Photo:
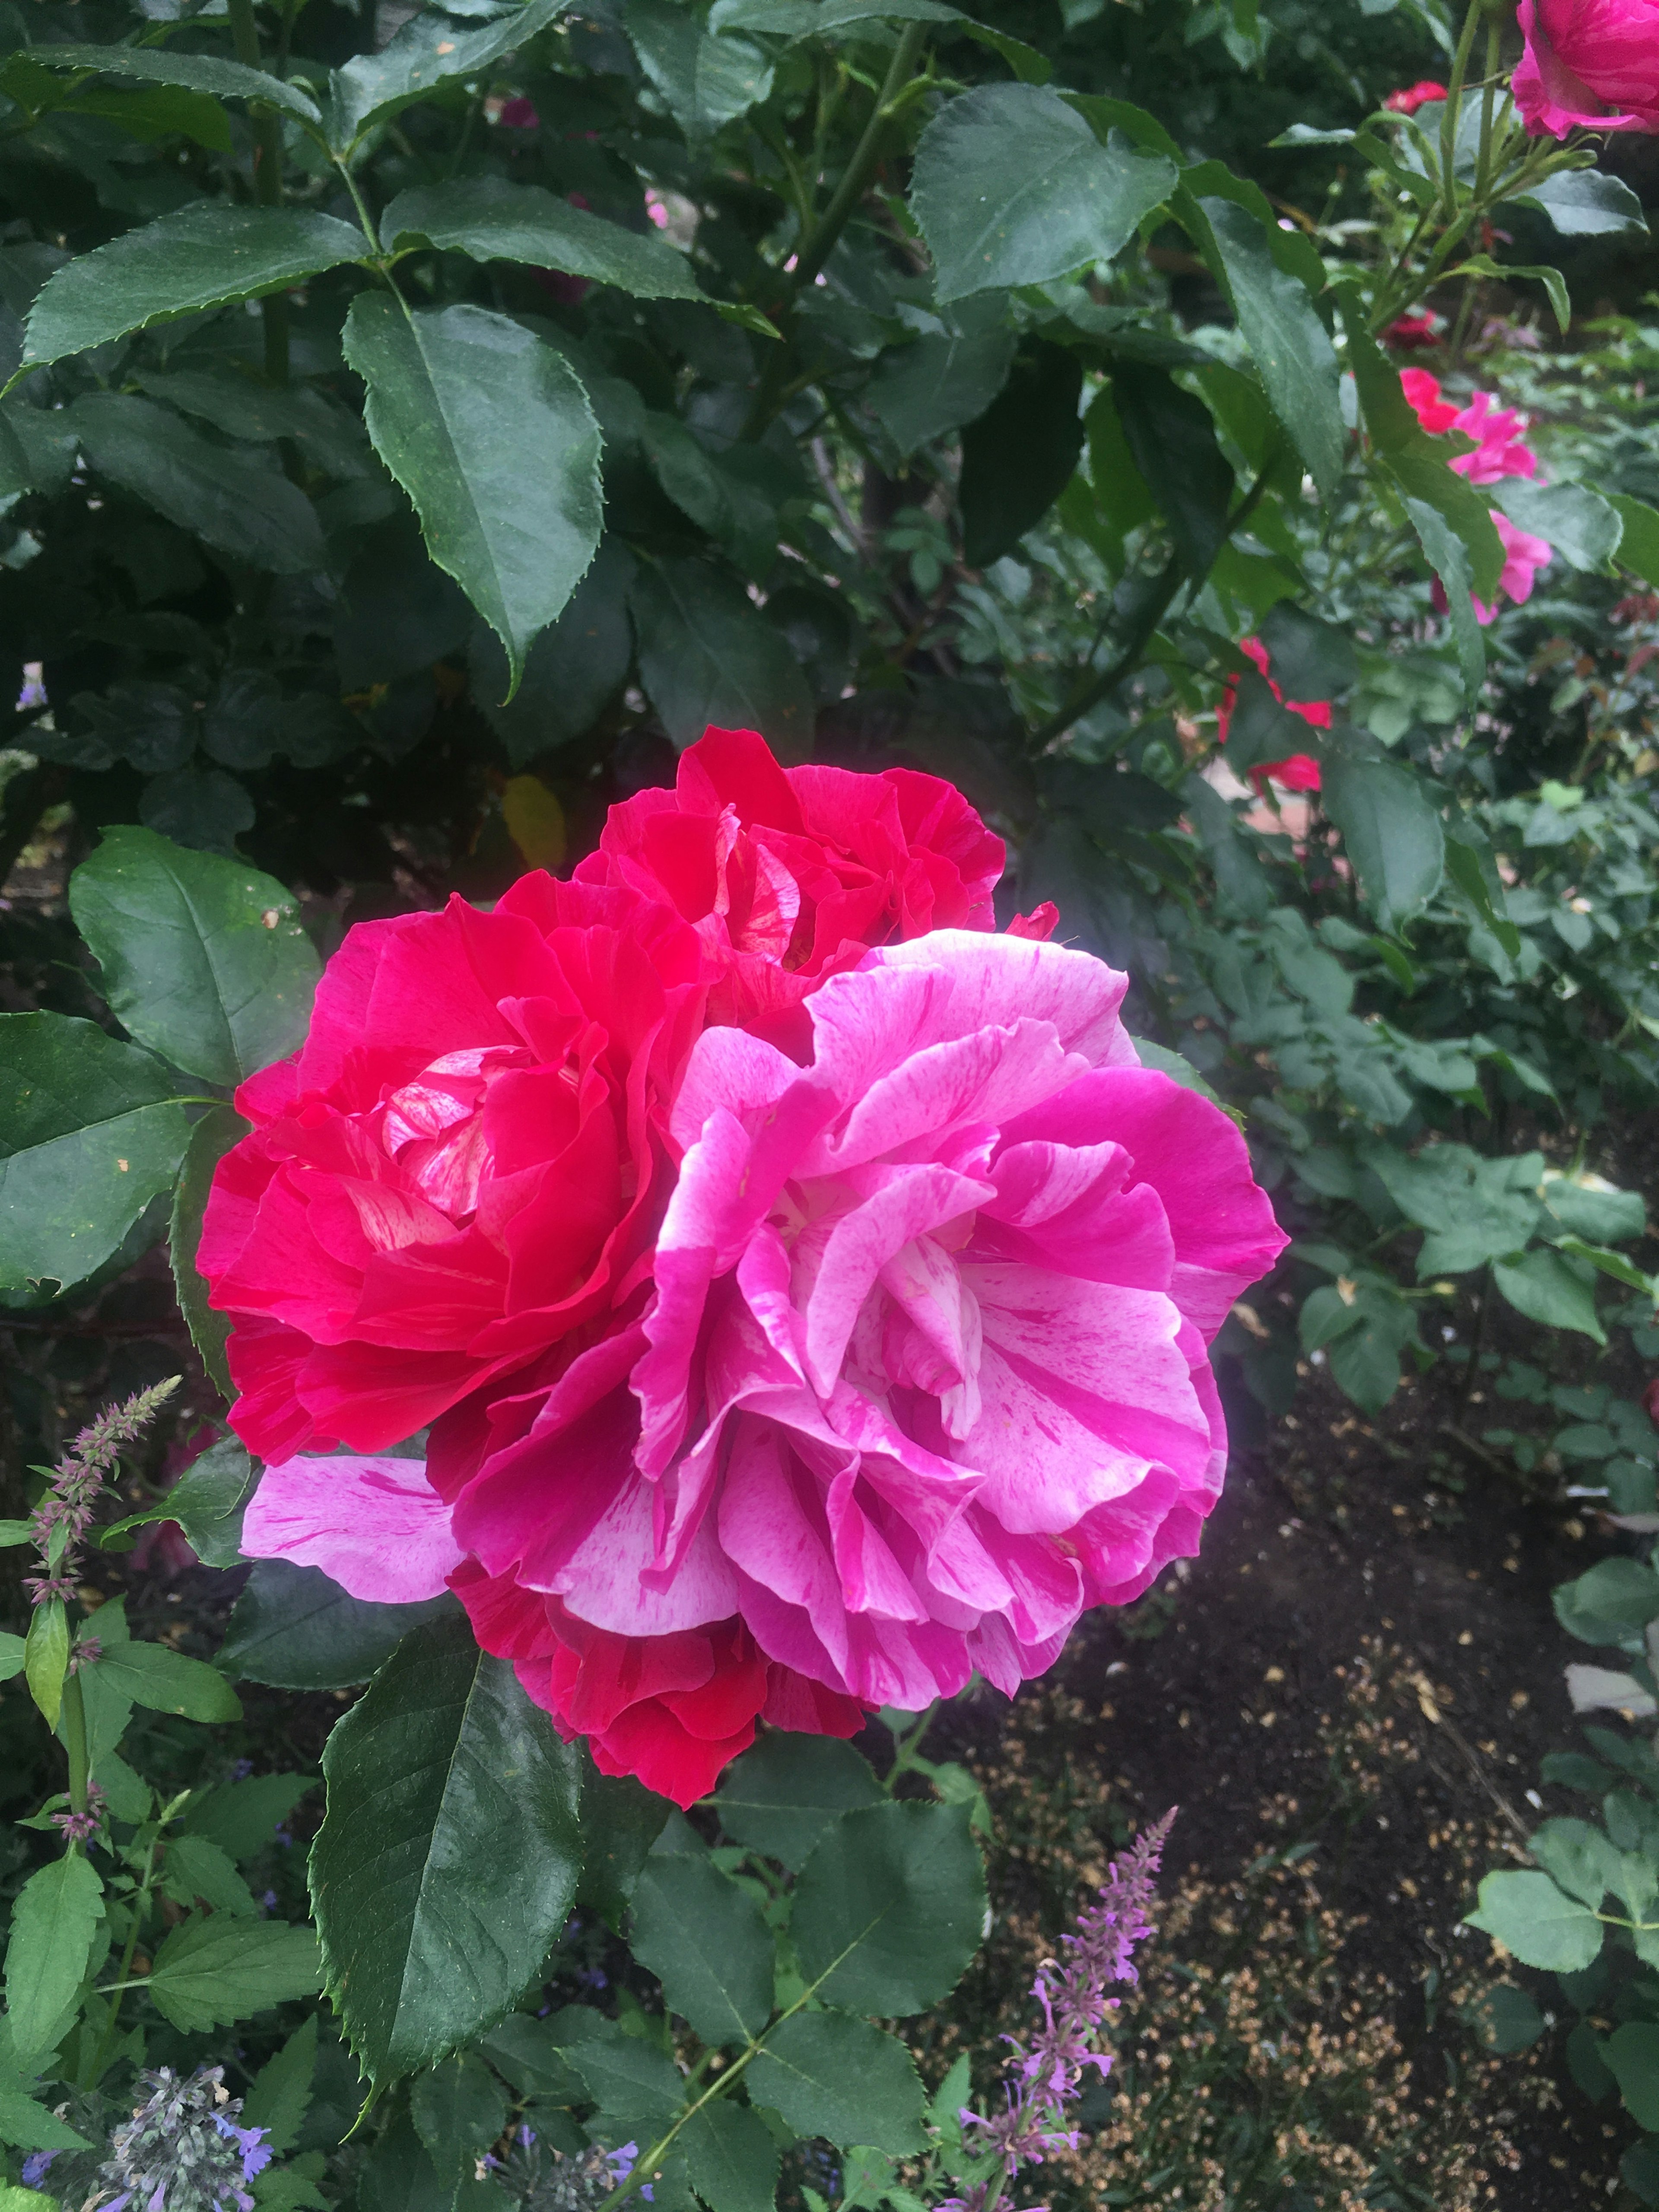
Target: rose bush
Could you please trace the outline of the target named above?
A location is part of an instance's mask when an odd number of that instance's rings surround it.
[[[753,1737],[756,1723],[849,1735],[872,1706],[921,1707],[979,1673],[1008,1692],[1050,1663],[1085,1607],[1133,1599],[1170,1558],[1192,1553],[1224,1472],[1225,1437],[1206,1352],[1232,1302],[1284,1243],[1237,1132],[1218,1109],[1140,1062],[1118,1012],[1127,980],[1091,956],[1024,938],[945,928],[867,951],[798,1000],[809,1042],[801,1058],[729,1024],[684,1038],[712,1006],[695,952],[754,959],[753,897],[778,849],[800,861],[800,831],[763,842],[726,800],[614,818],[601,853],[617,878],[563,886],[530,878],[489,918],[454,907],[417,938],[349,939],[319,995],[323,1030],[269,1088],[274,1110],[222,1168],[207,1261],[221,1307],[259,1294],[238,1424],[276,1456],[246,1517],[246,1553],[320,1566],[356,1597],[401,1603],[455,1589],[483,1647],[514,1661],[525,1687],[601,1765],[689,1803]],[[963,901],[922,838],[938,822],[973,865],[991,842],[963,805],[927,811],[915,776],[900,787],[922,856],[859,884],[861,925],[903,927],[905,878]],[[313,1436],[386,1440],[435,1415],[428,1462],[298,1456],[279,1410],[291,1389]],[[848,779],[842,819],[872,844],[906,822],[882,779]],[[401,960],[467,955],[473,985],[413,998]],[[553,974],[605,982],[558,1024]],[[493,957],[511,967],[512,995],[480,1006],[475,977]],[[712,878],[672,865],[688,851],[740,894],[692,915]],[[635,915],[574,923],[586,901],[634,902]],[[659,959],[614,991],[635,934]],[[763,1024],[787,1000],[762,985],[748,995]]]

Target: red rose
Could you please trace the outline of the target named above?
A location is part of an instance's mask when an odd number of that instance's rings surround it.
[[[1448,97],[1448,88],[1438,81],[1421,80],[1407,88],[1397,89],[1386,97],[1383,105],[1387,110],[1407,115],[1414,114],[1422,106],[1431,102],[1443,100]]]
[[[488,915],[455,898],[444,912],[359,925],[327,966],[302,1052],[245,1083],[235,1104],[255,1126],[217,1170],[198,1257],[216,1310],[235,1316],[228,1361],[240,1394],[232,1422],[251,1449],[270,1460],[339,1442],[368,1452],[408,1437],[474,1390],[583,1328],[604,1333],[616,1310],[642,1295],[669,1178],[662,1133],[666,1101],[703,1019],[709,969],[693,931],[662,905],[596,884],[564,884],[538,872],[522,878]]]
[[[681,757],[675,790],[647,790],[611,810],[599,849],[575,869],[575,881],[629,885],[666,903],[693,926],[724,974],[709,997],[709,1020],[785,1039],[797,1023],[800,1002],[824,977],[855,965],[867,950],[941,927],[994,929],[993,894],[1003,869],[1006,848],[952,785],[916,771],[895,768],[876,776],[817,765],[784,769],[757,732],[712,728]]]
[[[1259,764],[1249,771],[1252,781],[1264,793],[1269,781],[1296,791],[1318,791],[1322,782],[1320,766],[1311,756],[1297,753],[1273,762]],[[1313,727],[1328,730],[1332,725],[1332,708],[1329,702],[1285,701],[1281,687],[1271,678],[1269,653],[1259,637],[1251,636],[1241,641],[1241,650],[1258,667],[1275,700]],[[1218,742],[1226,744],[1237,694],[1237,679],[1229,678],[1217,715]]]

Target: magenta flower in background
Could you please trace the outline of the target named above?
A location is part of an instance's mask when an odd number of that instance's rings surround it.
[[[1408,87],[1397,89],[1384,99],[1383,106],[1389,111],[1407,115],[1415,114],[1420,107],[1433,101],[1444,100],[1448,94],[1448,86],[1437,81],[1421,80]]]
[[[1659,133],[1659,0],[1522,0],[1517,16],[1525,43],[1523,54],[1513,74],[1511,90],[1528,132],[1565,138],[1574,127],[1605,131]]]
[[[1508,478],[1535,478],[1538,474],[1538,459],[1522,435],[1528,422],[1518,410],[1499,408],[1492,392],[1476,389],[1464,407],[1443,398],[1439,380],[1425,371],[1413,368],[1401,372],[1401,384],[1423,428],[1435,435],[1456,431],[1475,441],[1474,450],[1452,457],[1449,465],[1474,484],[1483,486]],[[1553,558],[1549,542],[1514,525],[1499,508],[1489,510],[1507,556],[1499,580],[1499,596],[1522,605],[1530,597],[1536,573]],[[1489,605],[1470,593],[1478,622],[1485,627],[1496,619],[1500,602]],[[1446,596],[1437,577],[1432,586],[1432,604],[1444,612]]]

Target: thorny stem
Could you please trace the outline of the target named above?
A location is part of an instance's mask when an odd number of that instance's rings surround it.
[[[256,102],[252,112],[254,140],[253,187],[257,202],[272,208],[281,204],[283,149],[282,117],[274,106]],[[260,302],[264,336],[265,375],[271,385],[284,386],[289,380],[289,334],[288,300],[283,293],[267,294]],[[228,0],[236,58],[246,67],[264,70],[252,0]]]
[[[785,305],[775,319],[787,334],[793,318],[793,301],[823,269],[884,155],[888,131],[925,40],[927,26],[914,22],[905,26],[865,129],[821,217],[802,234]],[[787,347],[775,343],[769,352],[741,434],[744,442],[754,442],[762,436],[784,401],[788,364]]]
[[[1041,753],[1084,715],[1112,693],[1138,665],[1148,644],[1188,574],[1179,553],[1171,556],[1136,617],[1125,647],[1108,668],[1073,692],[1073,696],[1033,732],[1028,743],[1031,753]],[[1275,451],[1267,459],[1246,495],[1226,521],[1223,543],[1240,528],[1262,497],[1279,454]]]

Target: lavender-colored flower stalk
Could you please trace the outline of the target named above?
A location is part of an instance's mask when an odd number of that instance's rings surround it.
[[[254,2199],[246,2186],[270,2162],[272,2154],[263,2129],[240,2127],[240,2100],[228,2099],[219,2067],[203,2068],[185,2080],[164,2067],[137,2077],[149,2097],[110,2137],[111,2157],[98,2169],[100,2187],[88,2200],[84,2212],[253,2212]]]
[[[967,2147],[998,2152],[1002,2169],[959,2198],[945,2199],[939,2212],[991,2212],[1007,2181],[1021,2169],[1079,2144],[1078,2131],[1066,2126],[1067,2106],[1077,2098],[1091,2066],[1104,2079],[1114,2058],[1098,2038],[1120,2001],[1106,1993],[1111,1983],[1135,1984],[1134,1948],[1153,1932],[1154,1880],[1175,1813],[1173,1808],[1111,1865],[1097,1904],[1083,1908],[1073,1932],[1064,1936],[1065,1961],[1045,1960],[1031,1990],[1043,2016],[1042,2027],[1031,2037],[1005,2036],[1012,2049],[1003,2110],[986,2118],[964,2108],[960,2115]]]
[[[51,1474],[51,1486],[32,1517],[32,1539],[39,1558],[40,1573],[26,1579],[33,1603],[74,1598],[78,1581],[78,1550],[93,1520],[108,1477],[116,1470],[121,1449],[138,1437],[165,1400],[177,1389],[180,1378],[175,1376],[138,1393],[119,1405],[106,1408],[75,1437]]]

